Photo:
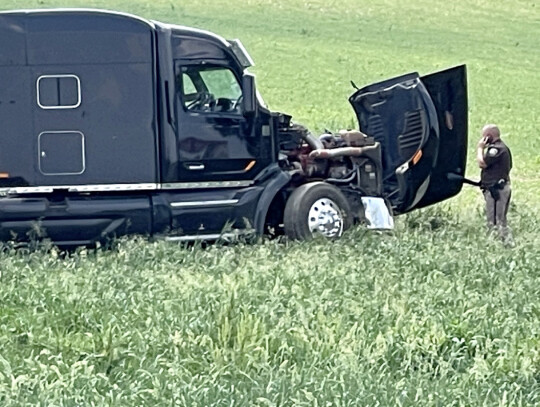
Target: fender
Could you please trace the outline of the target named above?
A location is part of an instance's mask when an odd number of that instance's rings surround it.
[[[255,230],[258,235],[262,235],[264,232],[264,223],[270,206],[273,200],[279,191],[289,183],[291,179],[291,175],[287,172],[282,171],[277,164],[271,166],[278,172],[271,181],[267,184],[262,193],[257,206],[255,214],[254,223]]]

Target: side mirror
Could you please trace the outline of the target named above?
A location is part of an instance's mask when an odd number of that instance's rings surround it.
[[[244,73],[242,80],[243,98],[242,108],[245,115],[254,114],[257,109],[257,99],[255,83],[255,75],[248,73]]]

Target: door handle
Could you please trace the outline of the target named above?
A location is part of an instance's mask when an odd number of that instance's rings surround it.
[[[201,171],[205,169],[205,165],[201,163],[187,163],[189,164],[184,164],[184,165],[188,170],[195,171]]]

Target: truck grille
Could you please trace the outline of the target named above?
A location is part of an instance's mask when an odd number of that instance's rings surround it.
[[[424,133],[425,119],[423,112],[420,110],[414,110],[406,113],[403,133],[398,136],[399,154],[405,160],[407,160],[421,147]]]

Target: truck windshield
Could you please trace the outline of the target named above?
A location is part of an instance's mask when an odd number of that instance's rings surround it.
[[[187,111],[208,112],[218,112],[241,113],[240,109],[241,105],[242,93],[241,87],[235,75],[229,68],[216,66],[183,66],[177,78],[178,84],[181,90],[181,95],[183,106]]]

